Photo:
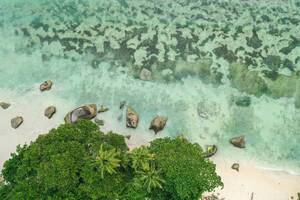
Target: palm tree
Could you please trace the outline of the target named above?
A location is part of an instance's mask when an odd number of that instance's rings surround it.
[[[141,147],[137,148],[136,148],[131,152],[130,157],[132,161],[132,169],[133,167],[136,171],[140,169],[141,170],[149,170],[149,162],[153,160],[154,160],[155,154],[151,154],[146,146],[142,145]]]
[[[154,166],[155,165],[151,165],[148,170],[137,171],[137,175],[138,175],[135,181],[137,185],[141,186],[146,189],[149,194],[153,188],[161,188],[162,190],[162,185],[165,181],[161,178],[160,174],[161,170],[157,170]]]
[[[119,162],[122,161],[117,158],[116,157],[120,155],[120,152],[113,149],[105,151],[103,150],[103,146],[101,143],[100,149],[97,156],[96,157],[96,162],[99,166],[101,174],[101,177],[103,180],[104,176],[104,172],[108,172],[110,174],[116,173],[115,167],[116,168],[120,166]]]

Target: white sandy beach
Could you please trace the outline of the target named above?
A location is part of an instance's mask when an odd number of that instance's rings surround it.
[[[300,188],[300,175],[293,175],[283,171],[267,170],[260,169],[253,163],[249,163],[245,161],[238,162],[240,163],[239,173],[235,170],[231,169],[231,167],[234,162],[229,161],[229,159],[225,158],[219,158],[215,159],[213,158],[214,163],[216,163],[217,172],[222,178],[224,184],[224,188],[216,190],[215,194],[219,193],[218,197],[221,199],[223,198],[231,200],[251,200],[251,196],[253,192],[253,200],[284,200],[297,199],[297,194]]]
[[[292,199],[296,199],[297,192],[300,192],[300,176],[289,174],[285,172],[259,169],[255,164],[240,160],[235,162],[240,163],[240,172],[231,169],[232,162],[227,158],[223,158],[216,156],[211,159],[217,164],[217,173],[221,176],[225,186],[223,189],[216,190],[213,194],[219,194],[219,199],[224,198],[227,200],[250,200],[253,192],[253,200],[285,200]],[[1,124],[0,129],[0,161],[1,169],[4,162],[10,157],[10,153],[15,152],[16,145],[21,144],[28,143],[36,138],[40,134],[48,132],[52,128],[56,127],[63,122],[63,118],[66,112],[72,108],[72,103],[60,102],[55,101],[58,108],[64,108],[58,110],[51,120],[44,116],[44,108],[48,106],[44,101],[46,97],[40,97],[40,105],[30,107],[21,101],[17,103],[11,102],[12,106],[5,110],[0,107],[0,120]],[[105,121],[105,126],[101,128],[103,132],[113,131],[125,135],[131,135],[130,140],[126,140],[130,149],[144,144],[148,145],[150,141],[156,138],[153,133],[141,126],[135,130],[125,128],[124,120],[124,113],[122,122],[117,120],[117,114],[113,115],[112,112],[108,112],[102,116]],[[24,122],[16,129],[11,128],[10,119],[18,115],[23,116]],[[165,137],[163,131],[159,137]],[[123,124],[124,126],[119,126]]]

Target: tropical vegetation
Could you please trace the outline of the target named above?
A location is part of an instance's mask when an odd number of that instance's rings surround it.
[[[150,146],[142,146],[129,152],[124,136],[113,133],[104,134],[93,122],[86,120],[80,120],[75,124],[64,124],[55,129],[50,130],[48,134],[40,136],[28,145],[18,146],[16,153],[11,154],[11,158],[5,162],[2,171],[4,182],[0,183],[0,200],[28,199],[63,200],[143,200],[147,199],[192,200],[199,199],[204,191],[211,191],[215,188],[223,185],[220,178],[215,171],[215,164],[204,158],[201,147],[197,144],[193,144],[184,139],[175,139],[167,138],[157,139],[151,142]]]

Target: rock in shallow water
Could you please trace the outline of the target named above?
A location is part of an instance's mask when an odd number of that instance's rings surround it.
[[[133,128],[137,128],[138,124],[139,117],[137,113],[136,112],[132,110],[132,109],[128,104],[126,112],[126,127]]]
[[[131,137],[131,135],[126,135],[125,138],[129,140]]]
[[[126,103],[126,101],[121,101],[120,104],[120,109],[123,109]]]
[[[0,102],[0,106],[4,109],[7,109],[11,104],[3,102]]]
[[[165,126],[168,119],[167,117],[163,116],[162,117],[158,116],[153,119],[149,128],[151,131],[151,129],[154,130],[155,134],[158,134],[156,133],[164,129]]]
[[[78,119],[91,119],[95,117],[97,113],[97,109],[96,104],[89,104],[75,109],[68,113],[65,118],[65,122],[68,123],[72,124],[76,123]]]
[[[245,136],[240,136],[238,137],[237,137],[230,139],[230,143],[234,145],[235,147],[244,148],[245,148]]]
[[[234,163],[231,168],[234,170],[238,171],[239,173],[239,164],[238,163]]]
[[[44,115],[50,119],[56,111],[56,107],[52,106],[50,106],[46,108],[44,112]]]
[[[11,120],[11,124],[12,128],[16,128],[15,129],[19,127],[23,122],[23,118],[20,116],[18,116],[12,119]]]
[[[40,91],[50,90],[52,86],[52,82],[49,80],[46,81],[40,85]]]

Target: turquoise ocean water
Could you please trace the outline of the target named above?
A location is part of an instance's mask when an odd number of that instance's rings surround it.
[[[300,1],[244,1],[168,0],[163,1],[153,0],[71,0],[0,0],[0,101],[8,99],[12,96],[21,97],[30,105],[39,106],[36,94],[39,84],[46,80],[53,80],[54,86],[49,93],[48,103],[69,102],[69,106],[75,108],[87,103],[102,104],[110,108],[110,112],[118,112],[120,101],[126,100],[140,115],[140,128],[146,131],[141,134],[154,134],[148,130],[149,123],[157,114],[169,116],[165,130],[158,134],[174,137],[182,134],[194,142],[198,142],[203,145],[216,144],[219,150],[217,155],[232,158],[242,158],[256,161],[262,166],[287,170],[300,173],[300,24]],[[231,137],[246,135],[246,149],[236,149],[228,142]],[[143,68],[152,72],[152,81],[141,80],[140,75]],[[250,98],[250,105],[240,106],[235,103],[244,95]],[[66,114],[70,109],[67,105],[59,109]]]

